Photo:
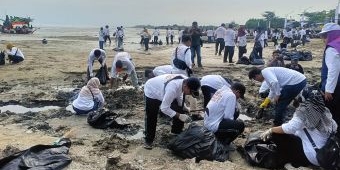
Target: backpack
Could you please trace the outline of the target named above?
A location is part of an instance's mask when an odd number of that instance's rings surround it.
[[[278,168],[281,166],[279,162],[279,157],[277,151],[277,147],[273,142],[269,141],[264,142],[260,137],[261,132],[259,130],[258,132],[254,132],[249,135],[246,142],[245,143],[244,148],[241,149],[241,154],[246,157],[245,158],[247,162],[251,165],[260,167],[264,168],[273,169]]]
[[[227,151],[223,145],[216,140],[214,133],[210,131],[203,126],[200,126],[195,124],[191,124],[188,129],[184,131],[176,137],[169,142],[168,148],[176,155],[182,158],[186,159],[190,159],[196,157],[196,161],[203,160],[216,160],[222,162],[228,159],[229,156]]]
[[[0,54],[0,65],[5,65],[5,55],[4,51],[1,51]]]
[[[336,133],[331,133],[324,146],[319,149],[314,142],[312,138],[306,128],[303,129],[303,130],[311,143],[316,152],[316,156],[317,160],[322,168],[329,170],[333,170],[340,169],[340,144],[339,139],[336,135]]]

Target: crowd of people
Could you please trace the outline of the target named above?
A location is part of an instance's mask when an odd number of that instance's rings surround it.
[[[160,111],[172,119],[171,133],[178,134],[182,132],[185,123],[191,122],[191,109],[187,105],[193,105],[200,96],[200,90],[203,96],[204,120],[203,126],[215,134],[216,138],[225,145],[229,145],[233,141],[244,131],[245,125],[238,117],[239,113],[237,105],[239,99],[244,99],[247,90],[245,85],[239,81],[233,81],[221,75],[206,75],[201,78],[192,76],[196,56],[198,67],[203,67],[201,61],[201,35],[210,35],[210,41],[214,38],[216,42],[215,55],[221,55],[224,49],[223,61],[233,63],[234,48],[238,43],[239,53],[239,60],[246,51],[248,31],[242,26],[236,31],[232,24],[228,25],[222,24],[213,32],[205,33],[199,29],[197,22],[193,22],[191,28],[182,31],[179,45],[172,51],[170,64],[156,67],[152,70],[145,70],[145,76],[147,80],[144,86],[145,110],[145,139],[144,148],[152,150],[157,128],[157,118]],[[250,80],[254,80],[262,83],[259,94],[268,90],[268,94],[264,96],[264,101],[259,105],[259,109],[266,109],[270,104],[274,104],[275,114],[271,128],[261,134],[262,140],[271,140],[277,144],[280,158],[282,164],[291,163],[295,166],[319,165],[312,145],[304,132],[304,128],[310,134],[319,148],[323,146],[330,134],[339,129],[340,117],[340,61],[340,26],[334,23],[328,23],[323,28],[320,34],[326,45],[322,62],[320,87],[312,90],[307,85],[308,79],[304,74],[302,66],[294,59],[286,65],[276,49],[272,54],[272,58],[264,69],[255,67],[249,70],[248,76]],[[106,64],[106,53],[102,46],[107,40],[111,43],[109,27],[104,28],[100,28],[99,37],[99,47],[92,50],[88,57],[87,77],[88,81],[72,104],[74,111],[78,114],[86,114],[104,107],[105,103],[104,97],[100,89],[100,82],[93,72],[94,61],[97,60],[105,71],[106,79],[110,81],[110,88],[118,89],[119,75],[125,73],[122,77],[122,81],[126,81],[130,77],[133,87],[141,93],[141,89],[132,57],[128,52],[121,51],[116,54],[112,63],[110,75]],[[262,49],[267,46],[268,30],[256,29],[254,37],[255,43],[254,48],[262,57]],[[12,44],[8,44],[6,48],[9,59],[13,64],[25,60],[22,52]],[[286,113],[287,107],[292,101],[299,102],[292,118],[287,121]],[[118,27],[114,34],[117,39],[118,48],[122,48],[122,44],[124,33],[122,27]],[[149,41],[152,37],[148,30],[144,29],[141,37],[147,51]],[[173,44],[174,32],[171,27],[167,32],[166,44]],[[157,43],[160,34],[157,28],[152,34],[154,43]],[[283,37],[283,45],[290,41],[289,31]],[[273,31],[272,38],[277,40],[279,36],[277,31]],[[301,28],[300,34],[302,42],[306,37]],[[278,45],[276,40],[273,45]],[[189,104],[184,100],[190,100]]]

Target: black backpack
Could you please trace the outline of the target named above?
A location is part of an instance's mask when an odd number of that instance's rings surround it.
[[[5,55],[4,51],[1,51],[0,54],[0,65],[5,65]]]
[[[178,60],[177,54],[178,48],[177,46],[175,53],[175,59],[173,61],[173,65],[174,63],[175,67],[182,70],[186,70],[188,67],[185,62],[179,59]],[[187,48],[184,53],[185,55],[186,53],[190,48]]]

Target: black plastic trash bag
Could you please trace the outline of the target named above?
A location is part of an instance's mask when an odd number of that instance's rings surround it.
[[[248,137],[246,142],[245,143],[244,148],[241,149],[242,154],[250,165],[256,166],[264,168],[273,169],[279,168],[281,166],[279,162],[279,157],[277,153],[277,146],[273,143],[270,141],[265,142],[261,139],[260,138],[260,134],[263,133],[259,131],[257,132],[251,133]]]
[[[71,145],[71,141],[67,138],[63,138],[55,145],[37,145],[30,148],[26,150],[19,152],[7,157],[0,160],[0,170],[24,170],[28,169],[41,170],[58,170],[62,169],[71,163],[71,159],[68,155],[69,149]]]
[[[199,126],[195,124],[191,124],[189,128],[170,141],[168,148],[176,155],[182,158],[187,159],[196,158],[196,160],[216,160],[222,162],[228,159],[228,150],[220,143],[216,139],[214,133],[202,126]]]
[[[4,51],[0,51],[0,65],[5,65],[5,55]]]
[[[98,71],[95,76],[96,77],[99,79],[101,85],[106,85],[107,81],[107,76],[106,69],[103,67],[101,67]]]
[[[119,124],[115,119],[115,115],[108,111],[101,110],[99,111],[91,111],[88,115],[87,120],[88,124],[94,128],[100,129],[115,128],[121,128],[119,129],[125,128],[129,125],[125,124]]]

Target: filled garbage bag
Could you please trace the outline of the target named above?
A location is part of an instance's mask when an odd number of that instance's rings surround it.
[[[98,71],[95,76],[96,77],[99,79],[101,85],[106,85],[107,81],[107,77],[106,70],[104,67],[101,67]]]
[[[24,170],[28,169],[41,170],[58,170],[62,169],[71,163],[71,159],[68,155],[69,149],[71,145],[71,141],[67,138],[62,138],[57,144],[53,145],[36,145],[28,149],[14,154],[10,156],[4,158],[0,160],[0,170]]]
[[[125,124],[117,122],[115,117],[117,116],[113,114],[113,113],[109,111],[100,110],[98,111],[91,111],[88,115],[87,120],[88,124],[94,128],[98,129],[117,128],[122,129],[128,127],[128,124]]]
[[[248,137],[246,143],[245,141],[244,147],[241,151],[246,160],[250,165],[271,169],[279,168],[280,166],[278,153],[277,155],[277,147],[273,142],[269,141],[264,142],[260,137],[260,136],[262,132],[258,131],[258,132],[251,133]]]
[[[176,155],[182,158],[187,159],[196,158],[196,160],[216,160],[222,162],[228,159],[228,151],[221,143],[216,140],[214,133],[205,128],[205,127],[194,124],[191,124],[189,128],[170,141],[168,148]]]

